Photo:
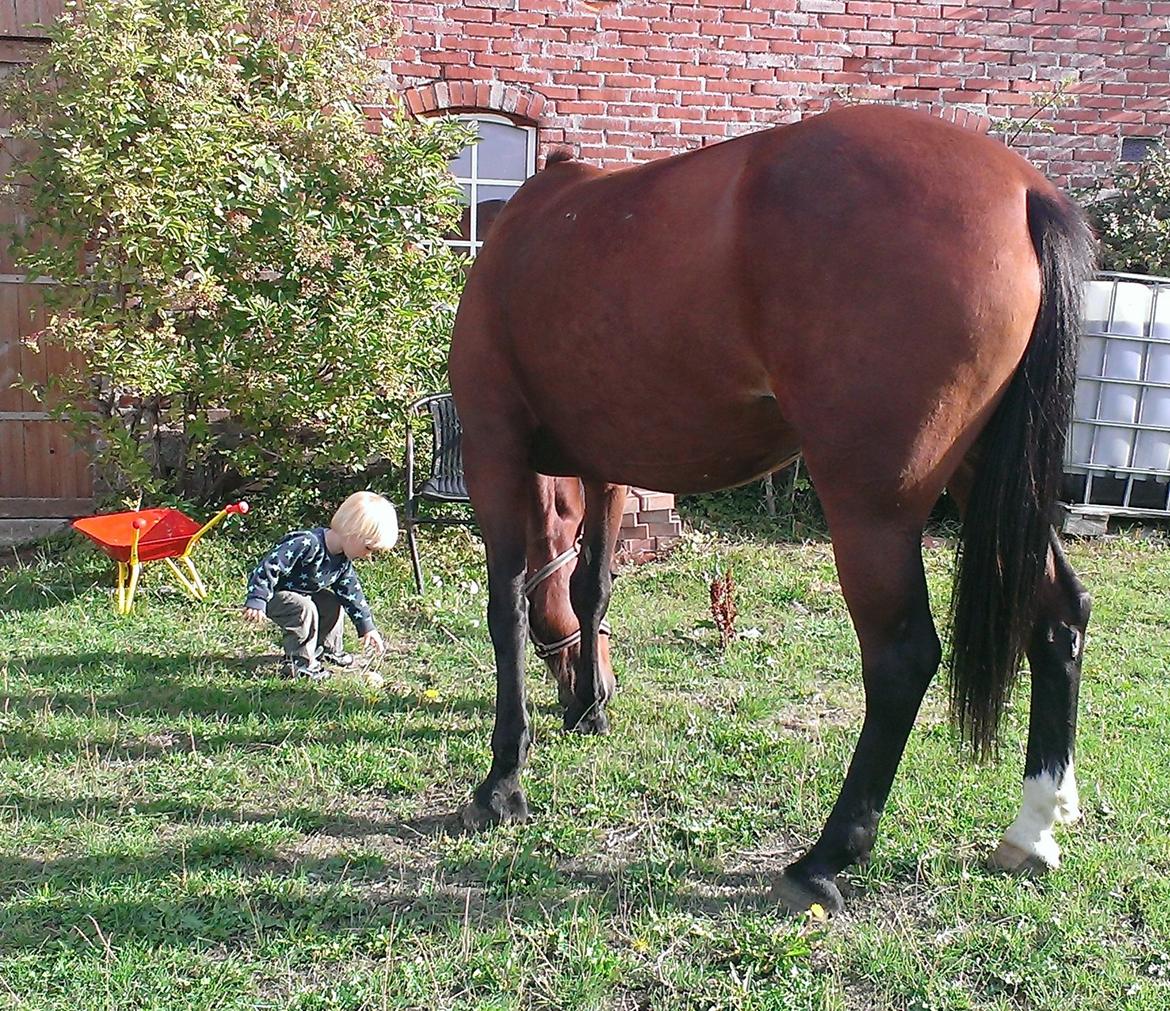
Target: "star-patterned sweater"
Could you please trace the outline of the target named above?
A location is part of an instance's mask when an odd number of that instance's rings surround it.
[[[334,554],[327,550],[325,538],[326,528],[320,527],[306,531],[294,531],[286,535],[256,567],[249,577],[245,607],[263,611],[275,592],[285,590],[309,595],[327,588],[336,595],[354,623],[359,637],[375,628],[370,608],[352,563],[343,552]]]

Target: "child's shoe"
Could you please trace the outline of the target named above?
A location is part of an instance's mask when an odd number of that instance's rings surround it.
[[[353,666],[355,662],[355,657],[351,654],[347,652],[334,652],[322,649],[318,654],[320,661],[341,668],[348,668]]]
[[[313,680],[322,680],[328,677],[328,673],[318,663],[299,657],[291,657],[286,655],[281,667],[282,674],[286,677],[294,678],[307,677]]]

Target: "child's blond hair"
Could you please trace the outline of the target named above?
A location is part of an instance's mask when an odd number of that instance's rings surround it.
[[[381,496],[369,491],[361,491],[350,495],[336,510],[330,525],[333,530],[344,535],[361,536],[372,550],[390,550],[398,539],[398,523],[394,506]]]

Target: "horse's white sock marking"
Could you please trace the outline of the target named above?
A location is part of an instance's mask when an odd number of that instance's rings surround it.
[[[1079,818],[1079,800],[1073,764],[1071,759],[1063,769],[1055,771],[1045,771],[1036,776],[1026,778],[1023,787],[1023,803],[1015,820],[1005,833],[999,850],[1011,848],[1019,852],[1021,864],[1028,859],[1038,859],[1051,869],[1059,866],[1060,851],[1053,835],[1054,824],[1070,824]]]

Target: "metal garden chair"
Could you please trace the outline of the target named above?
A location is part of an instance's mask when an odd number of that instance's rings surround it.
[[[474,518],[448,515],[429,516],[419,513],[423,502],[470,503],[464,479],[461,448],[462,432],[451,393],[440,393],[426,396],[416,401],[408,407],[405,462],[406,468],[407,496],[404,508],[404,527],[409,548],[417,591],[423,593],[424,583],[415,530],[418,525],[429,524],[445,526],[475,524]],[[411,423],[415,415],[429,414],[432,434],[432,448],[429,475],[416,489],[414,439]]]

